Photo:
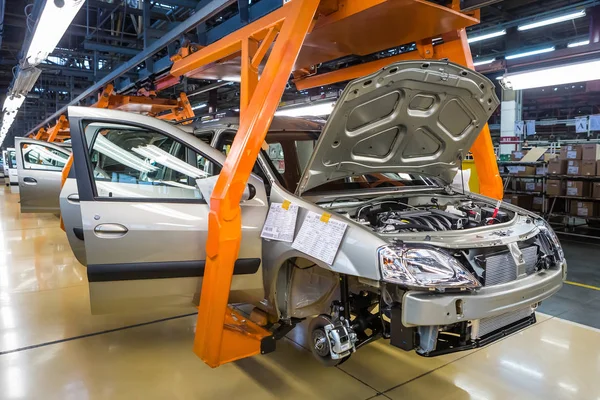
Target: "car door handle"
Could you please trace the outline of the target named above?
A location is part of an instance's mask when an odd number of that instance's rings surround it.
[[[31,185],[35,185],[37,184],[37,180],[31,177],[24,177],[23,180],[24,183],[27,184]]]
[[[102,238],[117,238],[122,237],[129,231],[126,227],[120,224],[112,223],[102,224],[98,225],[94,228],[94,232],[97,237]]]
[[[80,202],[78,194],[71,194],[67,196],[67,200],[73,203],[78,203]]]

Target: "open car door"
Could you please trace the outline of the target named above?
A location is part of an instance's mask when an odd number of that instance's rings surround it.
[[[70,154],[69,149],[50,143],[33,139],[23,138],[15,138],[16,164],[19,185],[21,213],[30,213],[59,212],[59,195],[61,188],[61,174]]]
[[[75,172],[85,247],[92,313],[103,313],[152,307],[192,305],[199,295],[206,258],[205,248],[207,239],[209,204],[196,185],[196,180],[216,178],[226,157],[199,139],[169,123],[150,117],[112,110],[77,107],[69,107],[69,112]],[[232,302],[257,302],[264,298],[261,258],[262,244],[260,232],[269,208],[263,182],[255,175],[248,181],[255,189],[256,196],[242,203],[243,239],[233,278],[230,297]],[[60,196],[65,199],[73,189],[66,186]],[[72,229],[71,222],[64,218],[66,230]]]

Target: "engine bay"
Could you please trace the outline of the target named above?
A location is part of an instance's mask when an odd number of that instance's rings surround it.
[[[508,222],[514,217],[514,213],[501,208],[500,204],[494,205],[470,199],[465,197],[455,198],[443,196],[437,197],[429,197],[419,196],[410,198],[375,200],[366,201],[361,205],[352,209],[346,209],[339,213],[363,225],[371,228],[374,232],[387,234],[417,232],[430,232],[464,230],[484,226]]]

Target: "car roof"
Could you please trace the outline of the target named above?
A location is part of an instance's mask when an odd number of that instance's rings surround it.
[[[269,132],[282,132],[286,131],[295,132],[304,132],[309,131],[320,133],[326,121],[320,119],[316,119],[282,116],[274,116],[270,127]],[[208,130],[228,129],[238,129],[240,119],[239,114],[220,116],[216,114],[216,117],[202,121],[196,121],[192,126],[192,131],[195,133]],[[189,124],[183,128],[187,131],[191,128]]]

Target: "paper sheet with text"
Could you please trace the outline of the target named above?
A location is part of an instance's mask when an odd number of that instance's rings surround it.
[[[340,245],[348,224],[328,218],[322,218],[322,215],[314,212],[308,212],[303,222],[299,232],[294,241],[292,247],[313,257],[332,265]]]
[[[298,205],[287,202],[287,204],[281,203],[272,203],[270,207],[269,212],[261,233],[261,237],[268,239],[289,242],[293,242],[298,211]]]

